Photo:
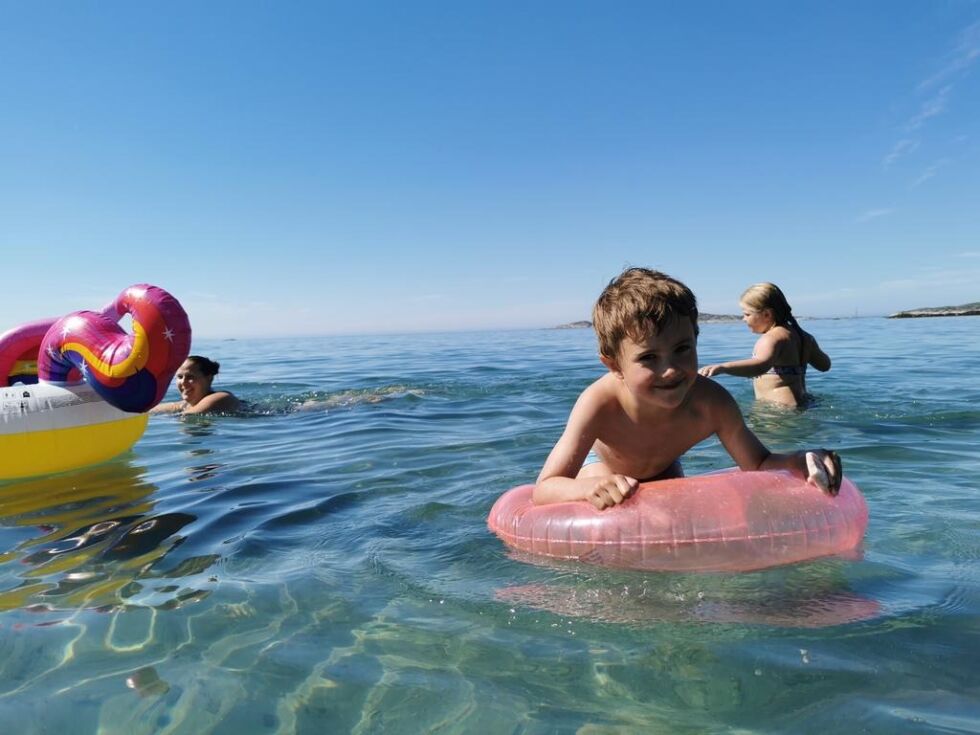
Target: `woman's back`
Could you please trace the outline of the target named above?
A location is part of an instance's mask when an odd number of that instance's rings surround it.
[[[753,383],[756,398],[793,406],[803,405],[808,399],[805,380],[807,361],[807,342],[802,331],[781,325],[775,325],[758,340],[757,345],[764,340],[771,341],[774,357],[772,366],[764,373],[756,377]]]

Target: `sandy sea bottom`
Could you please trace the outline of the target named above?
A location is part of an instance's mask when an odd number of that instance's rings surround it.
[[[204,342],[194,348],[223,362],[220,383],[251,402],[250,416],[209,418],[155,417],[135,449],[110,463],[68,474],[0,485],[0,722],[17,733],[413,733],[980,732],[980,572],[980,381],[980,318],[815,320],[807,324],[834,359],[833,372],[810,378],[818,403],[805,413],[754,405],[748,381],[724,377],[758,435],[773,449],[836,446],[869,504],[872,520],[859,558],[833,558],[746,574],[661,574],[615,571],[575,563],[542,564],[510,554],[485,527],[486,512],[503,489],[533,480],[580,390],[600,373],[592,335],[584,330]],[[699,340],[702,363],[749,354],[753,337],[740,325],[707,324]],[[725,451],[713,440],[691,450],[684,462],[688,474],[729,466]]]

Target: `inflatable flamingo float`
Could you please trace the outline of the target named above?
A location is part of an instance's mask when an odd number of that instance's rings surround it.
[[[161,401],[175,372],[189,354],[191,331],[187,315],[177,300],[162,288],[142,283],[126,289],[100,312],[78,311],[61,318],[34,321],[0,334],[0,481],[70,470],[104,461],[132,447],[146,428],[148,410]],[[121,328],[118,323],[127,313],[132,319],[132,335]]]

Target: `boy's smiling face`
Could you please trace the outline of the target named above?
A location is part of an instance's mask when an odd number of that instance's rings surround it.
[[[601,361],[623,381],[624,386],[640,405],[648,405],[669,409],[681,406],[697,379],[697,362],[696,337],[693,322],[688,316],[673,318],[657,332],[638,340],[627,336],[621,343],[615,360],[602,355]]]

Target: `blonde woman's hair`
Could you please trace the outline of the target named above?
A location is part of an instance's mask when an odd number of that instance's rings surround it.
[[[751,286],[744,291],[740,299],[741,303],[756,311],[761,311],[767,308],[772,309],[776,324],[787,327],[791,327],[799,331],[800,327],[792,313],[792,309],[780,288],[771,282],[762,282]]]
[[[623,339],[627,337],[639,340],[656,333],[673,319],[681,316],[690,317],[696,337],[698,333],[696,299],[692,291],[681,282],[663,273],[646,268],[630,267],[608,283],[593,307],[593,325],[597,335],[600,355],[615,359]]]

